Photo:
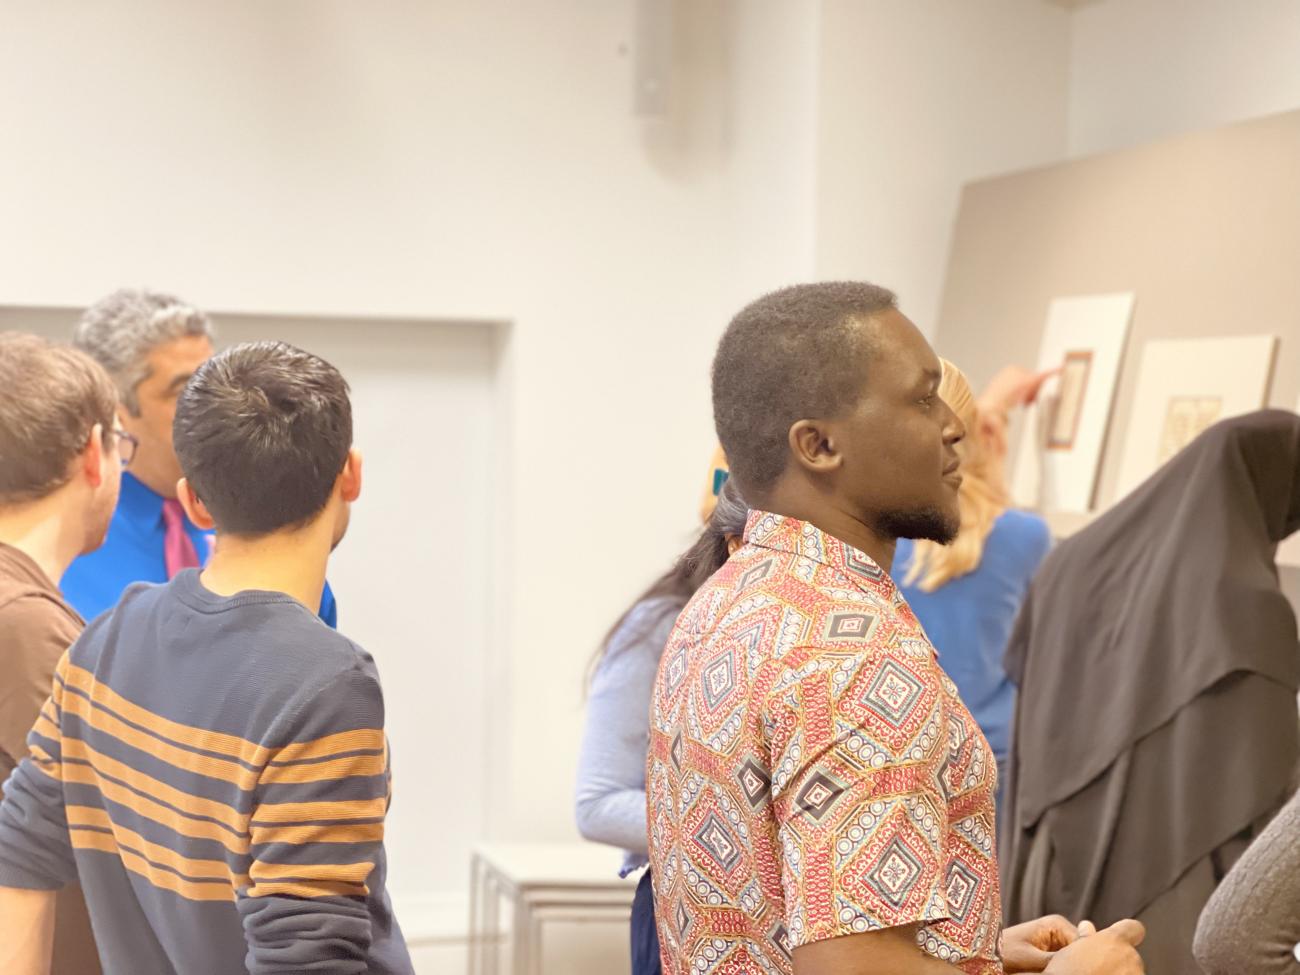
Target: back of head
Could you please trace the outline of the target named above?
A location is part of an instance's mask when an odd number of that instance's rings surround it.
[[[905,582],[928,592],[977,569],[983,557],[984,544],[998,517],[1007,508],[1007,493],[1000,459],[975,435],[965,437],[957,447],[961,459],[963,480],[959,492],[960,526],[955,539],[947,546],[925,539],[916,541]],[[968,431],[979,431],[979,412],[973,392],[964,373],[948,360],[942,360],[943,373],[938,394],[960,419]]]
[[[120,289],[97,302],[86,310],[74,331],[73,343],[103,365],[116,384],[122,403],[134,415],[140,414],[135,389],[148,373],[147,357],[154,348],[168,341],[190,335],[201,335],[211,339],[214,331],[211,321],[205,314],[172,295],[144,289]]]
[[[211,515],[220,533],[246,536],[258,536],[307,524],[325,508],[352,446],[352,421],[348,385],[336,368],[320,358],[280,341],[239,344],[213,357],[198,369],[178,400],[174,426],[174,447],[186,478]]]
[[[769,294],[748,305],[731,322],[721,340],[712,367],[712,389],[715,426],[734,478],[752,503],[759,503],[787,468],[789,428],[800,419],[830,416],[861,395],[862,356],[869,354],[871,333],[867,325],[874,316],[896,308],[896,296],[886,289],[863,282],[826,282],[793,286]]]
[[[1240,456],[1269,541],[1278,543],[1300,529],[1300,417],[1288,410],[1263,410],[1219,422],[1202,435],[1205,443],[1196,445],[1203,451],[1220,451]]]
[[[0,504],[24,503],[44,498],[70,480],[74,461],[85,448],[95,423],[102,426],[105,447],[110,446],[117,400],[113,384],[103,369],[85,354],[69,346],[54,344],[35,336],[19,333],[4,333],[0,335]]]

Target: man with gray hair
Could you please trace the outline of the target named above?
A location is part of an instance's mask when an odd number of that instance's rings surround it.
[[[214,354],[214,327],[208,315],[173,295],[145,289],[119,289],[88,308],[75,328],[72,343],[104,366],[117,388],[120,401],[118,412],[122,428],[139,442],[130,472],[123,476],[119,504],[103,548],[74,562],[62,580],[66,597],[85,619],[92,619],[116,604],[126,588],[136,582],[165,583],[185,568],[202,566],[211,553],[212,535],[192,524],[176,497],[176,485],[182,474],[173,445],[172,426],[179,395],[198,368]],[[337,614],[332,594],[327,585],[319,612],[324,621],[334,627]]]

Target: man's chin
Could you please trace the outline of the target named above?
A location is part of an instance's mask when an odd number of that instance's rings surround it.
[[[932,507],[907,511],[885,512],[877,520],[878,530],[891,537],[933,541],[946,546],[956,538],[960,525],[960,512]]]

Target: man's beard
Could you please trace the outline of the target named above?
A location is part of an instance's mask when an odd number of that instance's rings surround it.
[[[887,537],[921,540],[931,540],[944,545],[950,544],[955,538],[961,525],[959,515],[933,507],[921,508],[922,509],[885,511],[878,514],[875,526],[877,532]]]

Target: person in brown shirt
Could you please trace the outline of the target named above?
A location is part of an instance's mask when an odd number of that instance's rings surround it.
[[[133,442],[116,424],[117,395],[108,374],[84,353],[25,334],[0,332],[0,778],[5,781],[27,751],[26,737],[50,694],[56,664],[84,628],[84,621],[61,596],[57,584],[71,560],[103,543],[117,499],[122,467],[132,454]],[[98,975],[100,966],[84,903],[76,885],[61,891],[55,925],[52,975]]]

